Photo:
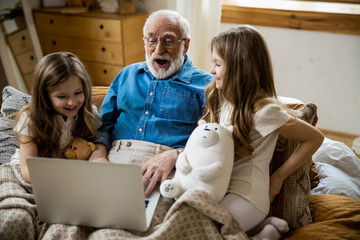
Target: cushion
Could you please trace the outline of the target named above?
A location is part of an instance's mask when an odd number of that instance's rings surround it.
[[[274,200],[271,206],[271,215],[279,217],[287,221],[289,225],[290,229],[295,229],[308,224],[312,223],[312,219],[309,207],[309,199],[311,187],[310,174],[310,170],[313,163],[312,159],[310,158],[305,163],[294,172],[285,180],[282,188],[278,196]],[[277,143],[277,147],[275,151],[270,165],[271,173],[275,171],[288,159],[299,144],[299,142],[294,140],[288,139],[284,136],[280,135]],[[314,125],[317,120],[316,112],[317,108],[315,104],[310,103],[305,105],[290,106],[294,109],[301,107],[301,108],[294,111],[298,118]]]
[[[281,238],[284,240],[292,240],[315,239],[337,240],[342,239],[359,239],[360,233],[360,201],[355,199],[343,196],[330,194],[314,194],[310,196],[309,206],[312,215],[314,223],[297,229],[287,233]]]
[[[325,138],[321,146],[313,156],[313,158],[320,180],[318,186],[311,190],[311,194],[336,194],[354,198],[355,199],[360,200],[360,182],[359,178],[360,174],[360,160],[353,151],[345,144],[341,142],[332,140],[328,138]]]
[[[110,87],[102,86],[93,86],[92,89],[92,103],[99,109],[106,94],[109,88]]]
[[[2,92],[2,100],[0,122],[0,164],[4,163],[9,162],[11,157],[14,153],[15,149],[19,147],[19,145],[12,131],[13,127],[13,123],[16,115],[23,106],[27,105],[30,101],[30,95],[24,93],[10,86],[6,86]]]
[[[319,185],[320,181],[319,175],[317,171],[316,170],[316,166],[314,162],[314,159],[313,162],[311,166],[309,174],[311,183],[311,189],[313,189],[317,187]]]

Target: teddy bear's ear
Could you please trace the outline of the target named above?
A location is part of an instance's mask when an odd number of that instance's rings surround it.
[[[233,133],[234,129],[233,125],[228,126],[224,127],[231,133]]]
[[[207,122],[204,120],[202,119],[198,121],[198,125],[206,124]]]
[[[95,144],[91,142],[88,142],[88,144],[92,152],[96,149]]]

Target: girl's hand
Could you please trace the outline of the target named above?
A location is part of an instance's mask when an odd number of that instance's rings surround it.
[[[90,160],[88,161],[95,162],[108,162],[110,161],[106,158],[99,158]]]
[[[284,164],[274,172],[270,179],[270,197],[271,203],[275,196],[279,193],[284,180],[310,158],[321,145],[324,137],[320,131],[308,123],[302,120],[296,118],[291,120],[286,124],[285,124],[277,130],[281,134],[291,139],[301,142]]]
[[[98,162],[109,162],[109,160],[107,158],[107,151],[106,146],[100,143],[97,143],[95,144],[96,148],[89,157],[89,161]]]
[[[270,186],[269,190],[270,198],[270,202],[272,203],[274,199],[280,192],[281,188],[283,184],[284,179],[278,176],[274,173],[270,178]]]
[[[35,142],[33,142],[33,138],[28,136],[22,135],[20,135],[20,169],[22,178],[28,183],[31,183],[27,162],[27,157],[37,157],[38,155],[38,148]]]

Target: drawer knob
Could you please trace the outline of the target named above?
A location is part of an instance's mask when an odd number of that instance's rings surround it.
[[[56,44],[56,41],[54,40],[53,39],[52,43],[55,47]]]
[[[103,71],[104,74],[107,74],[107,70],[105,68]]]
[[[31,60],[34,60],[34,56],[32,54],[30,57]]]
[[[26,40],[26,37],[24,36],[23,35],[21,39],[24,41]]]
[[[102,23],[100,26],[100,29],[104,29],[104,27]]]
[[[50,19],[49,23],[50,21],[50,24],[52,24],[54,23],[53,19]]]
[[[102,51],[105,52],[106,50],[106,48],[104,47],[102,47]]]

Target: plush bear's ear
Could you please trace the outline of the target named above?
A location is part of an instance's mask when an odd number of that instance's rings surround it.
[[[207,122],[206,121],[201,119],[201,120],[198,121],[198,125],[206,124]]]
[[[94,143],[90,142],[88,142],[88,144],[92,152],[96,149],[94,148],[96,148]]]
[[[224,127],[231,133],[233,133],[234,129],[233,125],[228,126]]]

